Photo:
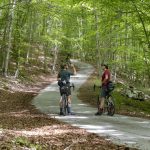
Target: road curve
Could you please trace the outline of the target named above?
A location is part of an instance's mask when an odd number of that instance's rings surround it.
[[[58,107],[59,97],[59,90],[56,82],[54,82],[46,88],[40,92],[40,94],[34,98],[33,103],[33,105],[42,112],[50,116],[58,119],[64,122],[66,122],[72,125],[73,126],[75,126],[86,129],[89,132],[95,133],[101,136],[105,136],[107,140],[108,139],[117,144],[125,144],[125,145],[143,150],[150,150],[150,120],[143,119],[134,117],[130,117],[121,115],[114,115],[113,117],[105,115],[105,114],[101,116],[95,116],[96,109],[82,102],[77,98],[78,90],[82,84],[86,81],[89,76],[93,73],[94,69],[91,65],[77,61],[73,60],[74,62],[80,69],[76,76],[72,76],[71,79],[71,83],[72,81],[75,85],[75,91],[71,93],[73,98],[72,103],[72,105],[73,111],[77,114],[73,116],[63,116],[63,117],[58,115],[59,111],[59,105]]]

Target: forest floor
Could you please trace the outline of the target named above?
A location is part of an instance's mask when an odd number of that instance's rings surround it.
[[[69,150],[69,149],[76,150],[84,150],[84,149],[88,150],[92,149],[103,150],[126,150],[133,149],[122,145],[123,146],[113,144],[112,142],[107,140],[106,141],[104,137],[100,137],[95,134],[89,133],[82,129],[76,128],[78,127],[73,127],[65,123],[63,123],[55,119],[50,118],[46,115],[39,112],[31,103],[33,99],[39,92],[39,91],[45,87],[53,81],[56,80],[56,76],[50,76],[46,75],[48,76],[43,76],[39,77],[35,84],[30,84],[26,85],[16,82],[11,83],[8,90],[1,89],[0,92],[0,149],[11,150],[24,150],[24,149],[28,150],[32,149],[33,150],[51,150],[55,149],[62,150],[62,149]]]

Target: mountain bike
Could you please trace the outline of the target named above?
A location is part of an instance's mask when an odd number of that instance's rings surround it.
[[[72,87],[74,91],[74,89],[75,87],[73,83],[71,84],[73,85],[70,85],[66,84],[61,87],[62,97],[62,109],[63,115],[67,115],[69,113],[68,110],[68,95],[67,97],[68,93],[68,90],[72,90],[70,88]]]
[[[104,104],[104,108],[103,113],[107,112],[107,115],[112,116],[115,114],[115,101],[112,95],[111,94],[112,91],[109,92],[108,90],[108,95],[106,97]],[[98,95],[97,104],[98,109],[99,109],[100,101],[100,95]],[[94,85],[94,90],[95,92],[96,85]],[[101,88],[101,86],[97,86],[100,88]]]

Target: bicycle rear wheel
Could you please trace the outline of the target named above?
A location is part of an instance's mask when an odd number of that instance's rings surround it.
[[[67,103],[67,98],[66,94],[63,94],[62,97],[62,102],[63,108],[62,106],[63,110],[62,110],[64,115],[67,115],[67,106],[68,108]]]
[[[97,98],[97,107],[99,111],[100,100],[99,95]]]
[[[113,116],[115,113],[115,103],[113,97],[110,95],[107,99],[107,108],[108,114],[109,116]]]

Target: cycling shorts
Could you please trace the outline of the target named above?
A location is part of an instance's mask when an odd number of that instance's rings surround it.
[[[101,88],[100,93],[100,97],[102,97],[106,98],[108,96],[109,92],[107,88],[108,87],[103,85]]]

